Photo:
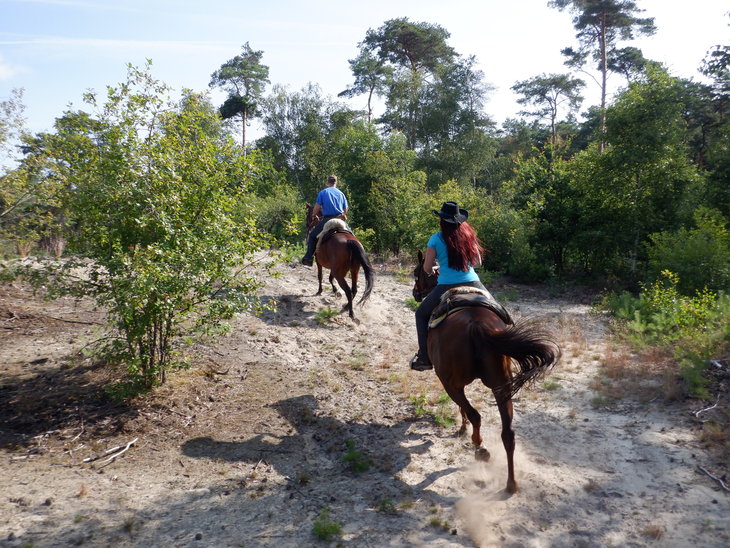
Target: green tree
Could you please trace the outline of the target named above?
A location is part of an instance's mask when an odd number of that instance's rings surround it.
[[[520,114],[537,117],[539,119],[548,119],[550,127],[553,145],[557,143],[557,118],[562,106],[567,107],[568,114],[575,112],[580,106],[583,100],[580,91],[586,84],[578,78],[572,78],[567,74],[543,74],[517,83],[510,89],[523,96],[516,101],[524,105],[534,105],[534,110],[521,112]]]
[[[85,100],[96,113],[70,112],[57,120],[54,134],[44,136],[45,152],[52,161],[48,176],[64,182],[65,206],[75,223],[70,248],[79,254],[63,262],[47,261],[42,269],[29,269],[20,272],[48,288],[52,296],[60,294],[91,295],[107,310],[116,334],[105,348],[111,358],[126,366],[136,388],[146,388],[164,381],[169,368],[181,362],[180,355],[183,337],[212,333],[226,327],[225,320],[237,312],[256,306],[249,295],[258,285],[246,269],[246,259],[264,243],[252,219],[234,218],[234,212],[245,199],[248,180],[257,167],[242,155],[232,138],[211,131],[217,120],[204,96],[187,92],[182,102],[175,104],[168,99],[169,89],[148,72],[130,66],[126,83],[108,89],[103,105],[95,93],[86,93]]]
[[[0,152],[2,156],[8,159],[12,157],[11,153],[13,145],[17,145],[23,133],[25,120],[23,115],[25,108],[23,101],[24,89],[13,89],[7,99],[0,101]],[[2,165],[3,170],[9,166]]]
[[[393,74],[387,94],[386,111],[382,119],[388,128],[400,131],[407,137],[410,148],[416,149],[418,142],[418,133],[422,115],[422,95],[429,81],[437,78],[440,71],[454,60],[455,52],[447,43],[450,34],[438,25],[421,22],[415,23],[404,17],[387,21],[377,30],[369,29],[360,45],[362,52],[377,56],[384,65],[392,67]]]
[[[261,63],[263,51],[253,51],[247,41],[242,48],[242,53],[229,60],[211,75],[210,87],[219,87],[226,90],[228,97],[220,109],[221,116],[225,120],[240,115],[242,127],[242,148],[246,149],[246,128],[249,120],[259,114],[258,104],[262,96],[265,86],[269,81],[269,67]]]
[[[710,87],[702,94],[706,99],[700,102],[704,115],[697,134],[701,136],[702,154],[702,161],[700,165],[708,171],[708,204],[721,210],[726,217],[730,217],[730,46],[718,45],[709,52],[702,63],[701,72],[713,81]]]
[[[692,212],[701,201],[702,177],[688,158],[685,137],[683,93],[681,83],[662,70],[650,68],[642,81],[632,83],[607,111],[607,146],[602,154],[597,147],[592,147],[574,157],[570,164],[571,178],[574,182],[579,215],[574,225],[572,236],[578,249],[583,250],[585,269],[590,272],[604,271],[636,278],[641,275],[641,265],[646,259],[644,245],[650,233],[676,229],[690,220]]]
[[[607,101],[607,84],[608,74],[611,69],[609,61],[620,40],[630,40],[639,35],[652,35],[656,30],[653,18],[641,18],[636,15],[642,12],[633,0],[552,0],[547,4],[562,11],[567,9],[574,15],[573,22],[579,45],[578,50],[568,46],[561,51],[566,58],[566,65],[573,68],[583,69],[589,58],[595,63],[600,75],[598,82],[601,92],[600,110],[601,114],[600,131],[601,139],[599,148],[602,152],[604,147],[605,121],[605,112]]]
[[[16,254],[27,257],[40,242],[57,256],[63,252],[63,233],[64,217],[58,197],[62,186],[60,182],[43,176],[46,168],[44,154],[37,149],[38,140],[25,131],[23,113],[25,108],[22,99],[24,90],[13,90],[9,99],[0,102],[0,155],[9,163],[1,165],[0,170],[0,240],[4,252],[9,253],[12,245]],[[23,159],[17,151],[25,151],[27,155]]]
[[[355,80],[352,86],[338,94],[339,97],[352,97],[363,94],[367,94],[367,121],[372,122],[372,100],[374,95],[382,94],[387,87],[394,71],[393,67],[385,65],[380,61],[369,51],[365,50],[361,50],[358,56],[354,59],[349,60],[350,67]]]
[[[609,71],[623,75],[629,83],[635,80],[644,73],[649,66],[658,67],[659,63],[650,60],[644,57],[642,52],[638,48],[630,47],[615,49],[608,53],[607,67]]]
[[[649,267],[648,274],[650,280],[658,280],[664,270],[669,270],[679,277],[678,287],[684,295],[690,295],[705,289],[716,291],[730,291],[730,233],[727,226],[727,220],[717,210],[701,207],[694,212],[694,227],[690,228],[681,227],[675,231],[666,231],[652,234],[648,245]]]

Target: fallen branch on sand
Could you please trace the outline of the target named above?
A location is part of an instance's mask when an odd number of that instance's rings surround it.
[[[135,438],[129,442],[124,446],[120,445],[110,449],[101,454],[94,457],[89,457],[85,458],[82,462],[86,463],[95,461],[108,456],[108,455],[113,454],[100,464],[103,466],[110,463],[118,457],[127,451],[131,446],[137,442],[139,438]]]
[[[713,475],[708,471],[704,468],[698,465],[698,469],[704,473],[712,479],[719,483],[719,484],[726,492],[730,492],[730,488],[725,484],[723,480]]]
[[[697,417],[702,413],[713,409],[716,408],[719,402],[719,397],[720,399],[719,393],[718,396],[714,405],[708,407],[703,409],[701,409],[694,413],[695,417]]]

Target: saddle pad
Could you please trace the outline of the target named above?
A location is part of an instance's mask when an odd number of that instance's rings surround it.
[[[465,287],[457,287],[447,291],[442,295],[440,303],[434,310],[431,315],[429,323],[429,328],[437,327],[448,315],[465,308],[474,307],[484,307],[492,311],[507,325],[514,323],[509,314],[503,306],[495,300],[489,292],[477,288]]]
[[[340,233],[344,233],[355,234],[347,226],[346,224],[338,219],[332,219],[326,223],[321,233],[317,236],[317,240],[315,248],[315,254],[320,245],[330,239],[334,234]],[[337,221],[342,224],[337,224],[329,225],[333,221]]]

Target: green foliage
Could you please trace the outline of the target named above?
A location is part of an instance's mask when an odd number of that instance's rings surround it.
[[[426,410],[427,398],[426,394],[420,394],[416,396],[410,396],[409,399],[414,406],[414,414],[419,417],[424,416],[427,412]]]
[[[331,320],[339,314],[338,311],[329,307],[326,307],[319,310],[315,315],[315,320],[321,325],[325,325],[331,322]]]
[[[394,502],[390,498],[386,498],[379,501],[376,510],[377,512],[386,514],[390,514],[392,515],[397,514],[397,508]]]
[[[0,254],[27,256],[40,245],[56,256],[62,255],[66,228],[59,197],[63,187],[63,182],[43,176],[46,166],[46,157],[38,148],[38,139],[31,138],[24,128],[23,90],[12,90],[10,98],[0,101],[0,156],[5,160],[0,167]],[[10,160],[15,160],[18,147],[26,151],[26,157],[17,167],[10,169]]]
[[[450,398],[447,402],[440,402],[433,413],[434,422],[440,427],[445,428],[453,426],[456,422],[452,411],[453,407]]]
[[[221,118],[226,119],[240,115],[242,130],[242,146],[246,146],[246,128],[248,120],[260,114],[259,102],[262,96],[264,87],[268,83],[269,67],[261,63],[264,51],[253,51],[247,41],[242,48],[242,53],[229,60],[211,75],[210,87],[219,87],[227,90],[228,96],[220,110]]]
[[[330,518],[328,508],[323,508],[320,512],[318,518],[314,521],[312,531],[313,535],[318,539],[323,541],[328,542],[341,535],[342,533],[342,525],[338,522]]]
[[[250,296],[258,284],[247,272],[247,258],[267,242],[256,229],[253,219],[240,214],[251,173],[256,171],[255,157],[246,160],[231,139],[222,136],[213,110],[202,96],[188,93],[179,106],[166,101],[167,86],[153,79],[149,72],[130,67],[127,83],[108,90],[106,101],[94,117],[83,113],[68,113],[57,121],[55,134],[44,136],[44,148],[49,160],[49,178],[64,183],[64,207],[74,224],[69,246],[79,255],[65,261],[43,261],[39,268],[19,268],[17,272],[46,287],[51,295],[91,295],[107,310],[118,335],[103,350],[126,367],[133,383],[144,389],[163,381],[167,370],[179,363],[180,344],[185,336],[220,333],[227,329],[226,321],[239,311],[255,309],[258,305]],[[97,96],[91,92],[84,98],[90,106],[97,107]]]
[[[630,331],[636,335],[636,341],[646,344],[669,343],[694,335],[703,329],[716,306],[717,295],[707,290],[700,291],[693,297],[682,296],[678,289],[679,277],[671,272],[666,270],[661,273],[661,278],[651,284],[643,286],[642,292],[637,299],[626,293],[612,296],[604,301],[605,306],[618,317],[626,321]]]
[[[407,297],[404,302],[407,308],[411,309],[413,311],[417,310],[420,305],[420,303],[416,301],[413,297]]]
[[[707,290],[698,291],[693,298],[682,295],[678,290],[679,278],[669,271],[663,271],[660,279],[644,288],[638,298],[627,293],[608,295],[602,305],[621,320],[629,338],[635,345],[643,347],[652,345],[672,348],[688,392],[695,397],[706,397],[707,380],[702,374],[712,357],[726,355],[730,349],[730,295],[723,293],[717,295]]]
[[[700,207],[694,214],[696,228],[690,229],[682,227],[676,231],[667,231],[651,235],[648,249],[649,265],[649,276],[655,279],[663,269],[677,274],[679,279],[678,289],[686,294],[706,288],[716,291],[721,290],[730,291],[730,233],[727,228],[727,222],[718,211]]]
[[[359,473],[367,471],[370,468],[371,464],[370,460],[361,451],[356,448],[354,440],[350,439],[346,440],[347,451],[342,458],[344,462],[348,464],[353,471]]]

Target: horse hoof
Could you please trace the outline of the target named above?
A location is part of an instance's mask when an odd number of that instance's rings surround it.
[[[517,493],[518,489],[517,483],[514,481],[508,481],[505,491],[509,494],[513,494]]]
[[[476,449],[475,454],[476,461],[477,460],[483,462],[488,462],[491,456],[489,452],[486,448],[481,447],[481,448]]]

